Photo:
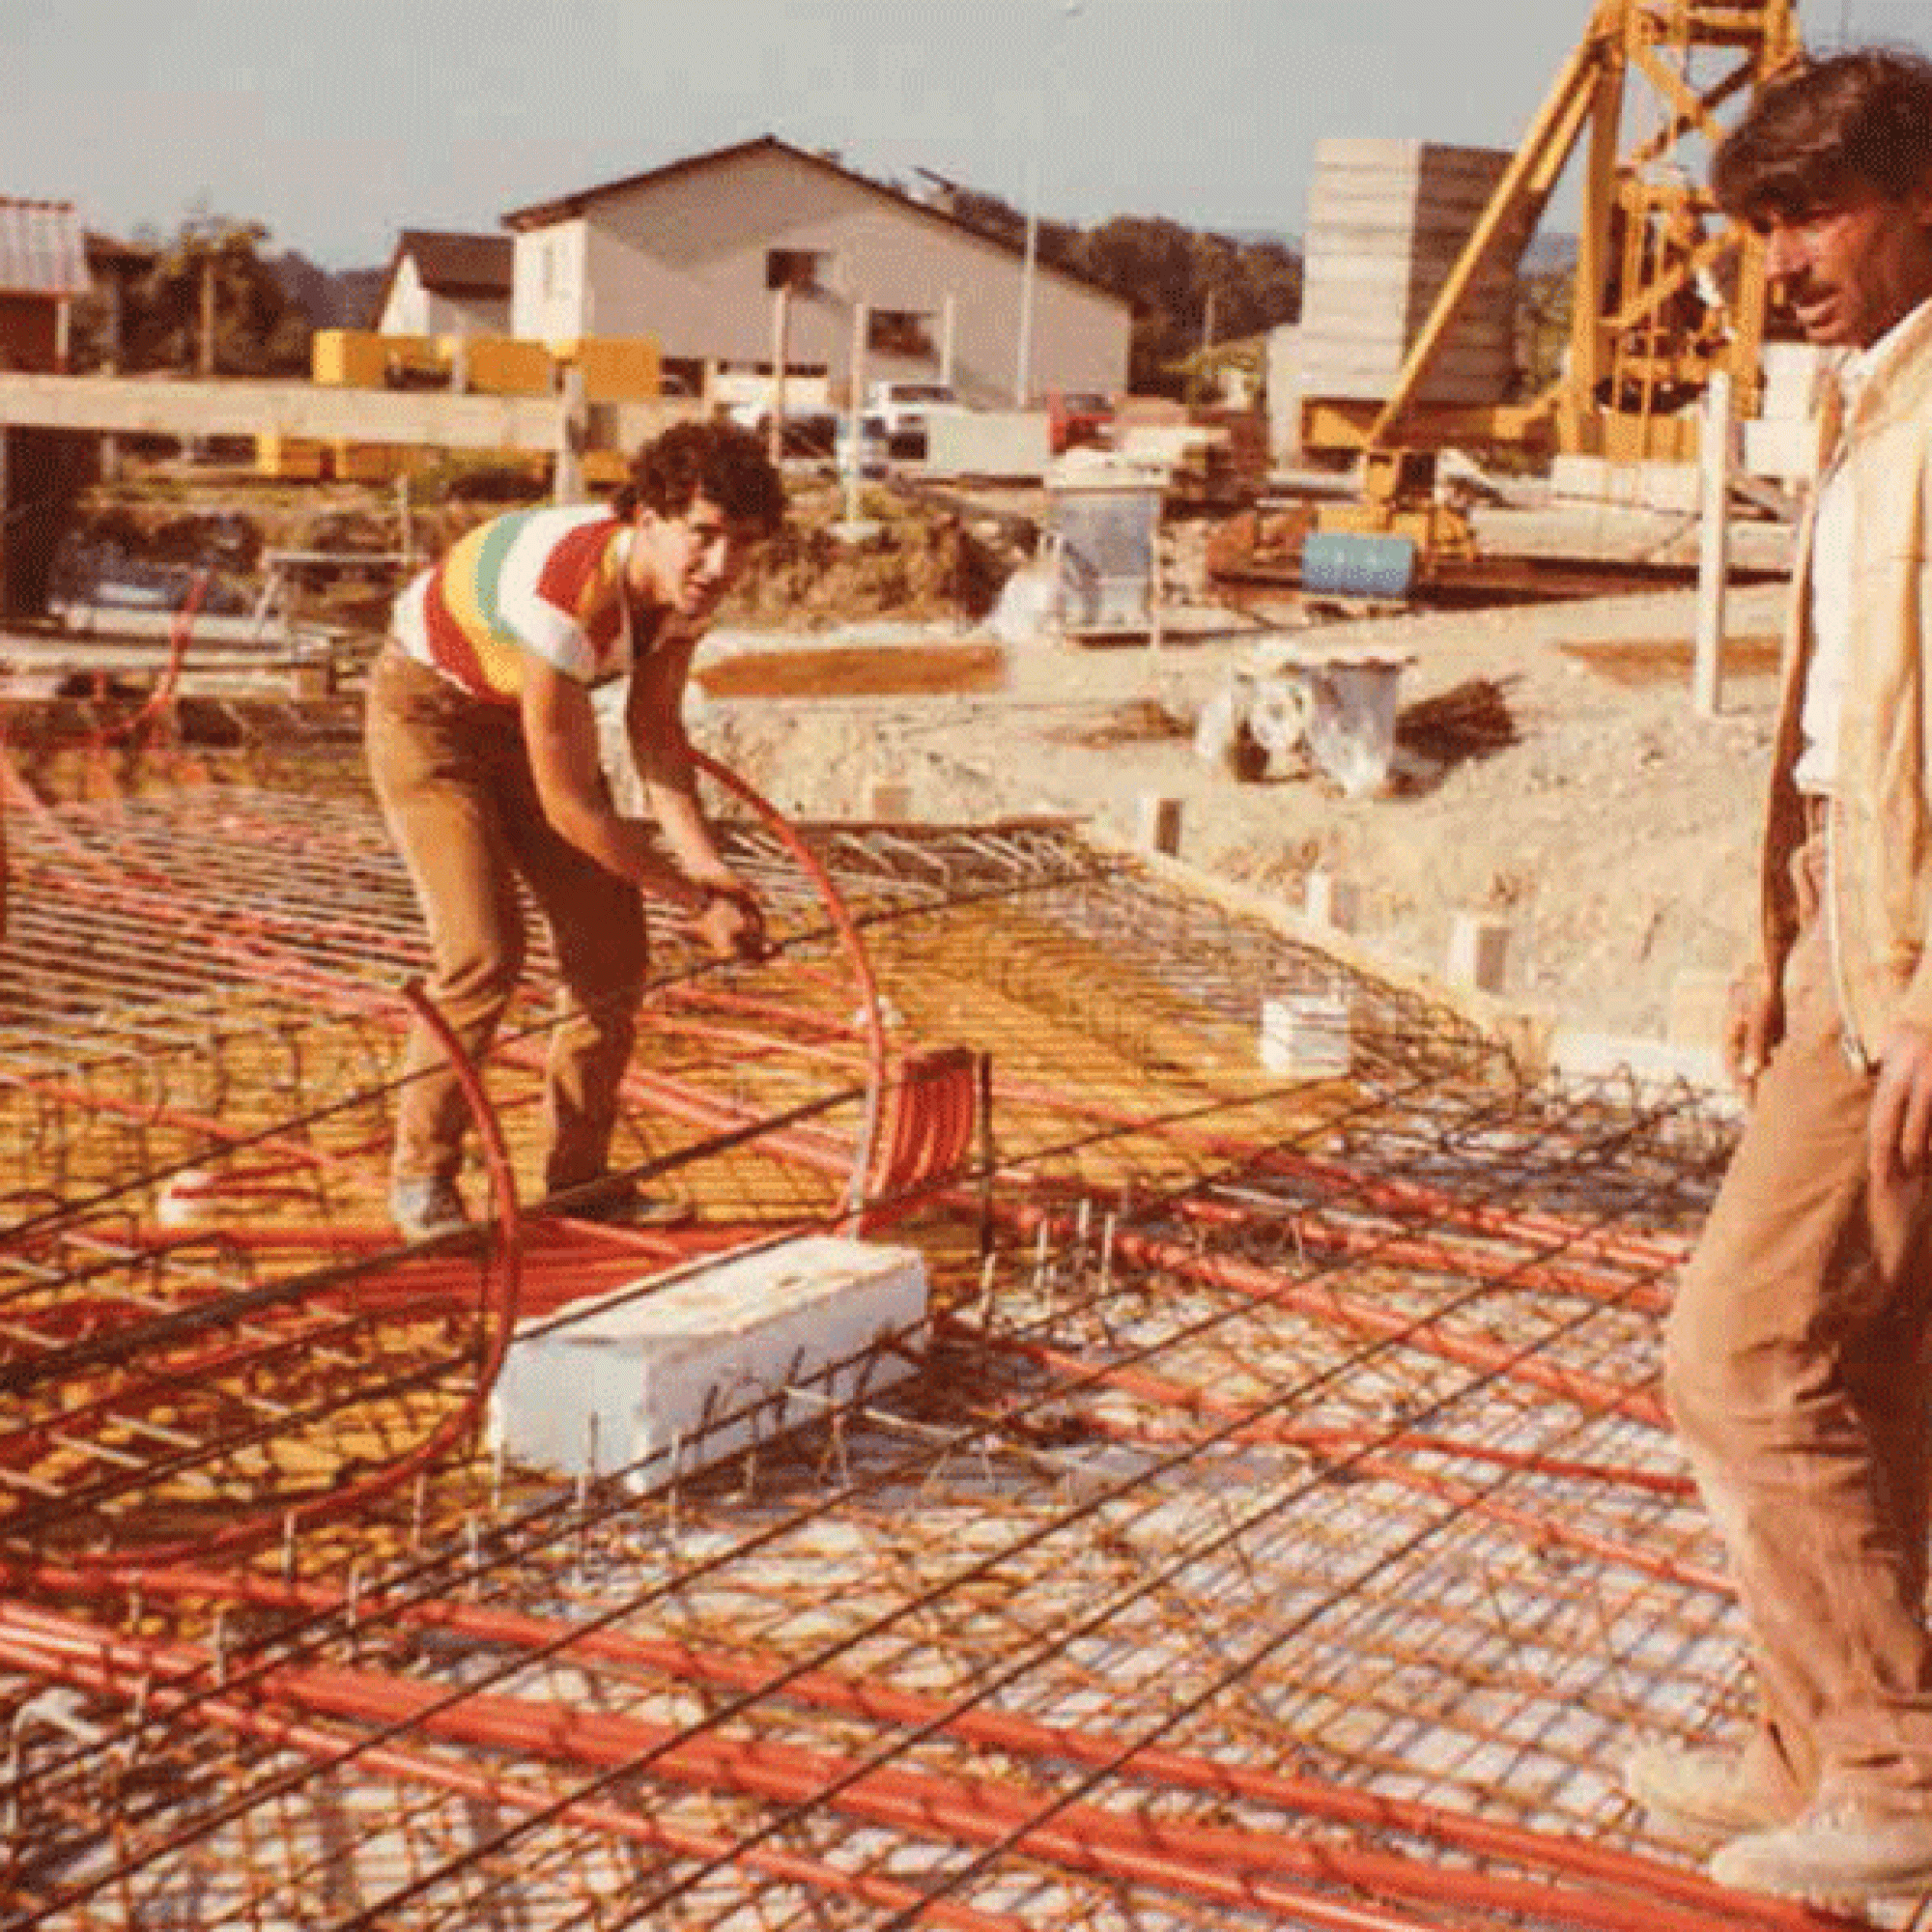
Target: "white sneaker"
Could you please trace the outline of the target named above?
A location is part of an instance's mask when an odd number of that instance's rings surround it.
[[[1723,1839],[1788,1824],[1804,1811],[1805,1799],[1765,1762],[1773,1753],[1762,1742],[1740,1750],[1653,1744],[1634,1748],[1623,1765],[1624,1791],[1661,1823],[1685,1834],[1705,1839]]]
[[[392,1183],[389,1199],[390,1216],[400,1234],[412,1244],[427,1240],[471,1225],[456,1182],[445,1177],[401,1178]]]
[[[1932,1804],[1918,1809],[1886,1808],[1863,1802],[1816,1803],[1798,1819],[1780,1828],[1751,1833],[1723,1845],[1710,1861],[1709,1873],[1714,1882],[1729,1888],[1799,1899],[1820,1906],[1855,1905],[1872,1897],[1918,1893],[1932,1888]]]

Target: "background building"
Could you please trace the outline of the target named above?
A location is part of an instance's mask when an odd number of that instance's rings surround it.
[[[487,335],[510,333],[513,241],[505,236],[405,228],[401,232],[376,305],[374,327],[379,333],[404,335]]]
[[[788,370],[828,376],[834,394],[842,394],[862,309],[867,371],[872,378],[948,380],[966,402],[1001,406],[1016,400],[1021,334],[1028,336],[1026,389],[1035,401],[1057,389],[1118,392],[1126,386],[1131,315],[1127,302],[1094,284],[1043,265],[932,207],[768,135],[509,213],[516,244],[511,332],[555,341],[593,335],[654,335],[669,369],[701,377],[706,365],[770,369],[781,333]]]

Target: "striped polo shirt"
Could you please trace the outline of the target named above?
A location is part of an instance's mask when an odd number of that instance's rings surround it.
[[[471,695],[488,701],[517,703],[521,694],[524,668],[532,656],[582,684],[596,684],[628,671],[633,662],[633,642],[624,580],[634,530],[599,504],[519,510],[486,522],[458,540],[439,562],[417,576],[397,598],[393,635],[409,656],[434,668]]]

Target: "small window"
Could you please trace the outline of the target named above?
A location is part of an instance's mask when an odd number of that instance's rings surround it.
[[[869,311],[867,349],[875,354],[916,358],[931,358],[935,353],[929,316],[921,312],[876,309]]]
[[[765,284],[770,291],[787,287],[794,291],[807,291],[821,287],[826,257],[823,253],[810,250],[774,249],[767,251]]]

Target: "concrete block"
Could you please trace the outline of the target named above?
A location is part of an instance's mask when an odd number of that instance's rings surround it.
[[[1361,911],[1360,891],[1356,882],[1319,869],[1310,872],[1305,883],[1304,909],[1308,918],[1339,931],[1352,933],[1358,930]]]
[[[1181,833],[1182,806],[1179,798],[1149,793],[1138,798],[1137,841],[1142,848],[1172,856],[1179,854]]]
[[[728,1258],[665,1287],[607,1296],[562,1326],[547,1319],[513,1339],[491,1402],[490,1439],[512,1463],[567,1475],[623,1470],[629,1487],[640,1492],[823,1415],[826,1404],[898,1379],[910,1371],[902,1354],[876,1347],[883,1338],[923,1336],[926,1316],[926,1281],[922,1258],[912,1249],[810,1235],[751,1255]],[[803,1399],[787,1392],[808,1383],[814,1393]]]
[[[1301,1078],[1340,1077],[1350,1070],[1352,1047],[1350,1008],[1346,996],[1339,993],[1292,993],[1264,999],[1261,1010],[1260,1060],[1266,1071]]]
[[[1700,484],[1695,464],[1657,461],[1614,463],[1597,455],[1562,454],[1551,460],[1550,488],[1556,497],[1571,497],[1686,515],[1697,508]]]
[[[1491,915],[1463,912],[1456,915],[1452,923],[1445,973],[1449,983],[1474,987],[1485,992],[1499,993],[1503,985],[1511,928],[1508,922]]]
[[[1460,149],[1420,142],[1343,139],[1319,142],[1308,206],[1303,308],[1303,394],[1310,397],[1375,398],[1387,394],[1406,350],[1419,331],[1510,157],[1502,151]],[[1437,357],[1417,399],[1433,403],[1499,401],[1513,370],[1514,277],[1500,266],[1486,273],[1441,350],[1463,360],[1452,379],[1445,379],[1442,355]],[[1374,358],[1366,368],[1360,359],[1364,341],[1375,343]]]

